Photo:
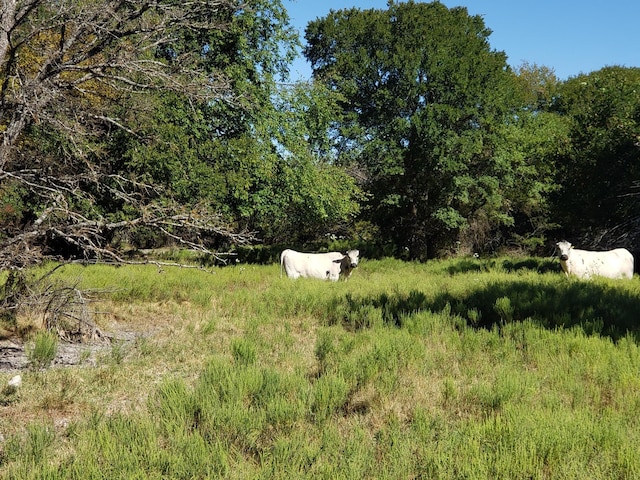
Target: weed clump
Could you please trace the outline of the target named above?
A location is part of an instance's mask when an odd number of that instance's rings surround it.
[[[25,349],[25,352],[30,365],[34,370],[40,370],[49,367],[55,358],[58,346],[58,337],[50,331],[40,331],[35,334],[33,341],[29,343]]]

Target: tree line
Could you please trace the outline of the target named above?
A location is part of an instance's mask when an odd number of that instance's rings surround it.
[[[407,258],[426,259],[449,253],[491,252],[505,247],[540,253],[551,239],[562,235],[585,247],[625,246],[633,250],[640,239],[638,198],[640,159],[640,68],[613,66],[560,81],[549,67],[528,64],[510,68],[505,53],[491,48],[489,26],[462,7],[448,8],[438,2],[390,2],[387,9],[342,9],[307,24],[303,53],[313,68],[312,81],[288,83],[287,71],[301,43],[280,0],[195,0],[191,2],[146,0],[1,0],[0,60],[0,266],[23,267],[53,256],[122,261],[125,250],[172,243],[214,254],[239,245],[263,243],[301,246],[332,237],[379,245]]]

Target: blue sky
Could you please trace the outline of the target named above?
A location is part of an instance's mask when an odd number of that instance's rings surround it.
[[[557,76],[563,80],[581,73],[589,73],[610,65],[619,65],[629,67],[640,67],[640,0],[614,0],[607,2],[588,0],[539,0],[535,1],[507,0],[440,0],[446,7],[465,6],[471,15],[482,14],[486,26],[493,31],[489,40],[492,49],[507,53],[509,65],[516,67],[526,62],[552,68]],[[327,15],[330,9],[337,10],[350,7],[386,9],[388,0],[283,0],[283,4],[288,11],[293,26],[299,29],[302,43],[304,43],[304,30],[308,22]],[[312,71],[302,56],[292,65],[291,74],[293,80],[308,79]]]

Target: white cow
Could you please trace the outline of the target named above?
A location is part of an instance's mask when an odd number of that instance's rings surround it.
[[[335,281],[337,281],[342,273],[346,281],[353,269],[358,265],[359,259],[359,250],[349,250],[345,254],[338,252],[316,253],[307,253],[299,252],[289,249],[282,251],[280,258],[281,272],[283,268],[289,278],[295,279],[300,277],[304,277]]]
[[[634,260],[633,256],[627,249],[621,248],[608,251],[591,251],[576,249],[568,241],[561,241],[556,244],[560,252],[560,262],[564,271],[567,276],[574,275],[582,279],[588,279],[594,276],[599,276],[616,279],[621,278],[632,279],[634,271]]]

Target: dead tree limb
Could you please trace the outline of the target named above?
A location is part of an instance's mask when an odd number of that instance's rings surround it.
[[[104,2],[79,2],[75,0],[0,0],[0,194],[17,188],[34,206],[30,216],[15,225],[3,225],[0,234],[0,268],[21,268],[57,254],[52,244],[67,245],[77,259],[124,262],[123,256],[109,241],[115,234],[142,227],[152,228],[188,249],[214,254],[204,237],[219,237],[230,243],[246,243],[256,239],[254,232],[238,231],[215,212],[198,205],[195,212],[187,212],[185,207],[171,203],[171,196],[158,185],[153,185],[114,169],[109,161],[102,161],[94,146],[104,133],[116,129],[138,138],[135,129],[105,105],[115,106],[125,98],[153,92],[170,92],[194,102],[235,102],[234,95],[228,80],[218,72],[204,66],[198,48],[178,52],[175,46],[184,31],[205,37],[213,32],[225,32],[230,18],[247,6],[233,0],[191,0],[187,2],[160,2],[156,0],[111,0]],[[70,151],[44,159],[38,144],[30,145],[24,133],[37,127],[41,132],[56,132]],[[129,212],[117,221],[100,217],[97,196],[114,198]]]

